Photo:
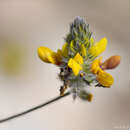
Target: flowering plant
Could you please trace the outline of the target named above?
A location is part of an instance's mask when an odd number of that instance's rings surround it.
[[[113,69],[119,65],[120,61],[120,56],[112,56],[104,62],[102,62],[102,57],[98,57],[106,48],[107,44],[107,40],[105,37],[96,43],[89,29],[89,24],[86,24],[84,20],[78,16],[70,26],[70,31],[67,35],[65,39],[65,42],[62,48],[63,49],[58,49],[57,52],[54,52],[50,49],[46,47],[42,47],[38,48],[38,54],[41,60],[47,63],[51,63],[54,64],[60,68],[59,79],[63,82],[63,86],[60,87],[60,96],[59,96],[48,101],[44,103],[27,110],[20,113],[0,120],[0,123],[2,123],[26,114],[43,107],[64,97],[72,93],[74,99],[77,97],[84,100],[88,101],[92,101],[93,95],[85,89],[88,87],[92,87],[90,86],[109,88],[111,87],[114,81],[113,77],[108,73],[104,70],[111,69]],[[66,93],[64,93],[66,89],[71,89]]]
[[[113,56],[108,59],[104,62],[102,62],[102,57],[97,58],[106,48],[107,44],[107,40],[105,37],[96,43],[89,29],[89,24],[86,24],[84,20],[78,16],[70,26],[70,30],[66,37],[65,38],[65,42],[62,48],[63,49],[58,49],[57,52],[54,52],[50,49],[46,47],[42,47],[38,48],[38,54],[42,61],[47,62],[45,63],[50,63],[54,64],[60,68],[60,70],[59,77],[62,82],[63,80],[63,86],[61,86],[60,91],[60,95],[63,96],[66,89],[69,88],[71,93],[73,94],[73,96],[74,100],[77,96],[84,100],[91,101],[93,96],[92,94],[88,92],[88,91],[84,88],[93,86],[98,87],[105,87],[109,88],[113,84],[114,80],[112,76],[104,70],[111,69],[112,69],[118,66],[120,62],[120,56]]]

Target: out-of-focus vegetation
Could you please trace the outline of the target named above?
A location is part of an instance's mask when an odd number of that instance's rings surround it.
[[[0,43],[0,71],[8,76],[14,76],[20,74],[21,71],[22,73],[22,70],[25,58],[25,53],[26,53],[21,44],[14,42],[15,43],[9,42],[4,42]]]

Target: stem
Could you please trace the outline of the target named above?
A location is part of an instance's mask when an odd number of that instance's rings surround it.
[[[26,110],[22,112],[8,117],[1,119],[0,118],[0,123],[2,123],[16,118],[24,115],[34,111],[41,108],[54,102],[60,99],[69,95],[70,95],[70,92],[65,93],[63,96],[59,96],[52,99],[44,103],[34,107],[30,109]]]

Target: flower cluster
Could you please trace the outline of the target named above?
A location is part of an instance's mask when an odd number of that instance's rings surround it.
[[[60,87],[60,96],[64,95],[65,90],[69,88],[71,93],[73,94],[73,96],[74,100],[77,96],[80,98],[84,100],[91,101],[93,97],[91,93],[86,90],[86,87],[92,87],[90,86],[101,87],[106,87],[108,88],[113,84],[114,80],[112,76],[104,70],[111,69],[112,69],[118,66],[120,62],[120,56],[112,56],[104,62],[102,62],[102,57],[97,58],[106,48],[107,44],[107,40],[105,37],[100,40],[101,41],[95,42],[93,37],[92,36],[92,32],[90,32],[89,28],[89,24],[85,23],[85,21],[81,18],[79,17],[78,16],[70,26],[70,30],[65,39],[65,42],[62,48],[63,49],[58,49],[56,53],[50,49],[46,47],[42,47],[38,48],[38,54],[41,60],[47,63],[51,63],[57,65],[60,69],[59,77],[63,82],[63,86]]]

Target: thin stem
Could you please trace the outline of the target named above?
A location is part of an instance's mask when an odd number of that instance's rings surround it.
[[[24,115],[34,111],[41,108],[54,102],[60,99],[69,95],[70,95],[70,92],[65,93],[63,96],[59,96],[52,99],[44,103],[34,107],[30,109],[24,111],[20,113],[10,116],[6,118],[1,119],[0,122],[1,123],[11,120]]]

